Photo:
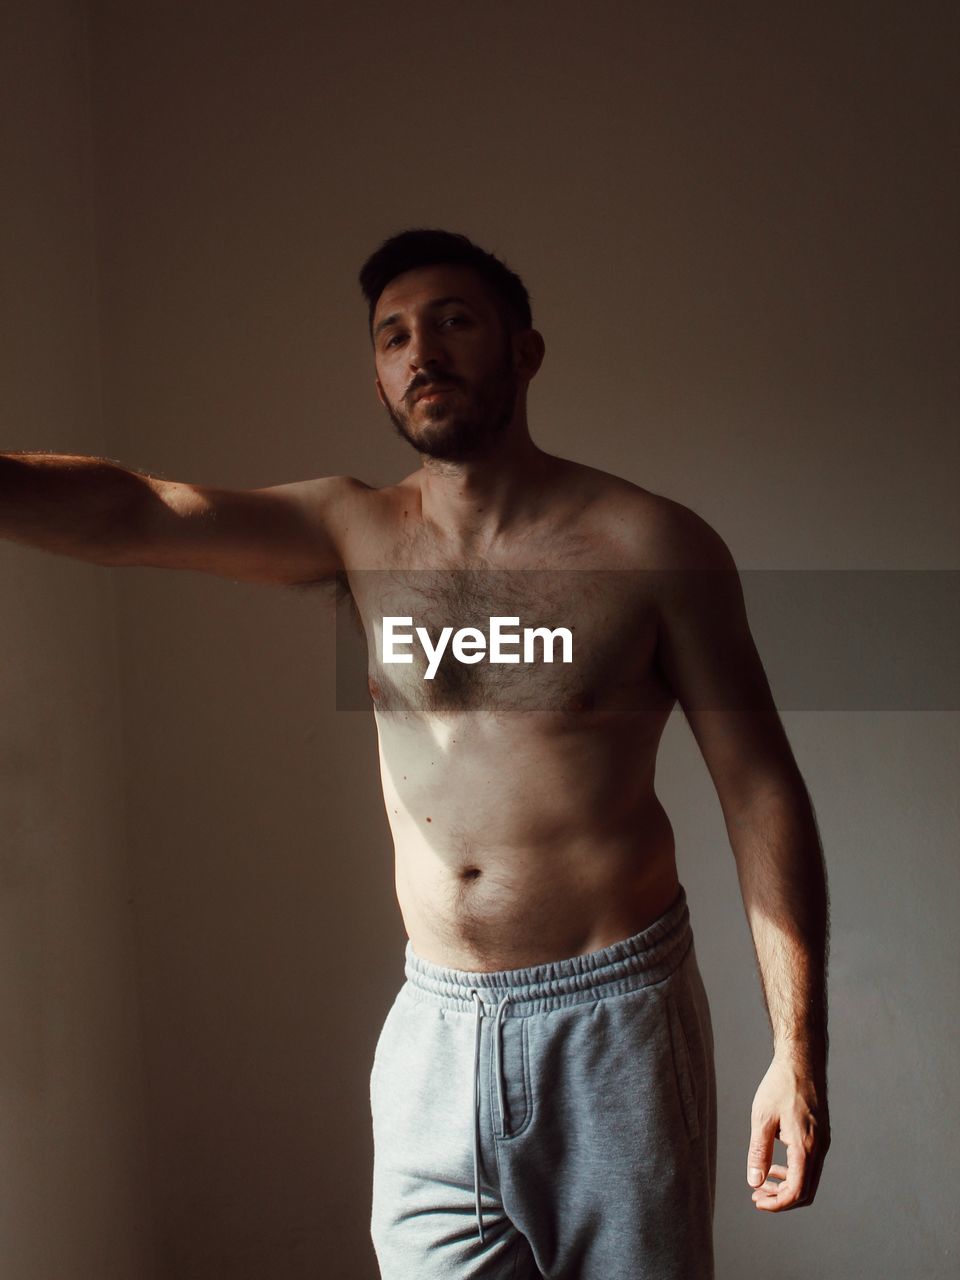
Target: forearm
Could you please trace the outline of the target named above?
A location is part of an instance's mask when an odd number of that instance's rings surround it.
[[[829,922],[826,872],[813,810],[803,782],[799,781],[767,792],[726,821],[736,862],[741,891],[756,950],[762,985],[774,1040],[774,1052],[817,1078],[825,1074],[828,1045],[826,984],[829,937]]]
[[[135,538],[138,525],[138,514],[149,497],[147,477],[100,458],[81,455],[35,453],[0,453],[0,536],[45,550],[56,552],[103,564],[120,564]]]

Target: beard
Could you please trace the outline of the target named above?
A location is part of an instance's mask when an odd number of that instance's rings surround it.
[[[387,413],[400,436],[422,455],[444,461],[457,462],[470,460],[485,455],[502,436],[513,416],[519,386],[508,348],[499,368],[480,385],[470,390],[461,380],[439,375],[434,381],[455,388],[452,396],[418,406],[414,401],[411,413],[400,406],[387,405]],[[407,395],[415,394],[428,385],[424,380],[414,383]],[[416,426],[411,423],[412,412],[420,419]]]

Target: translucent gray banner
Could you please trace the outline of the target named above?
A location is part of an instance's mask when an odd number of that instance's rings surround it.
[[[751,711],[773,702],[779,710],[916,711],[960,709],[960,570],[751,570],[745,571],[475,570],[368,570],[342,575],[337,597],[336,700],[337,710],[379,710],[385,714],[484,711],[534,711],[572,714],[654,710],[675,693],[687,710],[706,704]]]

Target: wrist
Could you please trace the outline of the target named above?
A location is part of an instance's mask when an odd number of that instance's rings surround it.
[[[775,1061],[791,1069],[794,1073],[817,1078],[825,1077],[826,1072],[827,1048],[823,1040],[813,1038],[803,1039],[785,1039],[775,1040],[773,1057]]]

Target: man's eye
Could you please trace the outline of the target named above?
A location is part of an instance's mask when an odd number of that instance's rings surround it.
[[[403,335],[396,333],[386,340],[385,346],[389,348],[391,346]]]
[[[446,325],[452,322],[457,324],[465,319],[462,315],[451,315],[444,318],[441,325]]]

